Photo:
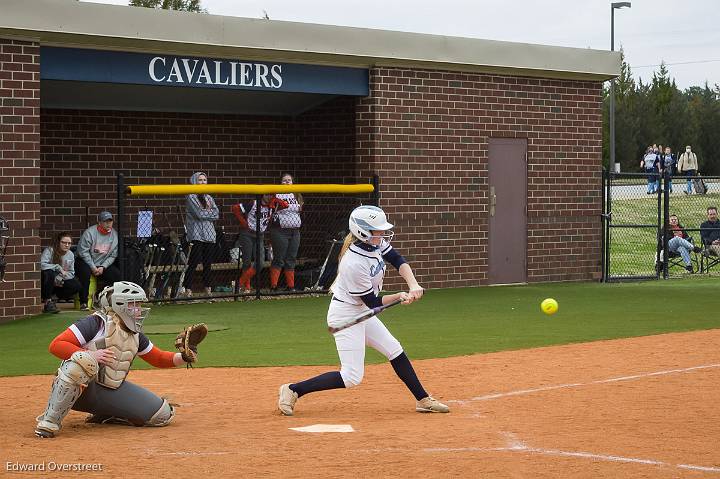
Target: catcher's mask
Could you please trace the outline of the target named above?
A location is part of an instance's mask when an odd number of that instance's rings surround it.
[[[143,289],[138,285],[134,283],[125,281],[114,282],[112,287],[105,288],[99,295],[98,301],[101,311],[106,312],[110,310],[114,312],[120,317],[127,328],[133,332],[138,333],[142,332],[143,323],[149,314],[151,308],[142,306],[147,301],[147,297]]]

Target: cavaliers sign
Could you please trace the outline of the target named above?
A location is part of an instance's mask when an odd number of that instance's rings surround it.
[[[282,65],[278,64],[251,63],[235,61],[205,60],[194,58],[185,58],[171,57],[171,63],[166,56],[156,56],[149,61],[148,72],[151,79],[157,83],[167,82],[172,83],[237,86],[248,87],[278,89],[282,88]]]
[[[168,55],[53,47],[41,47],[40,75],[42,80],[53,80],[152,85],[177,87],[234,89],[312,93],[360,96],[367,96],[369,92],[369,75],[367,69],[284,63],[264,62]]]

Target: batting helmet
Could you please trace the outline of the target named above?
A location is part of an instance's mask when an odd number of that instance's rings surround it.
[[[365,205],[355,208],[351,213],[349,219],[349,228],[352,234],[360,240],[366,243],[370,242],[373,236],[372,231],[382,231],[386,233],[379,236],[390,242],[395,233],[391,231],[393,225],[388,222],[386,215],[382,209],[375,206]]]

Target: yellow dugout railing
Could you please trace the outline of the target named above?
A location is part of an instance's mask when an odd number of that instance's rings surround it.
[[[331,193],[348,194],[371,193],[375,191],[374,184],[352,184],[348,185],[338,184],[296,184],[292,185],[272,184],[219,184],[197,185],[188,184],[178,185],[129,185],[125,187],[126,194],[132,196],[147,196],[151,195],[164,196],[195,194],[250,194],[255,195],[285,193]]]

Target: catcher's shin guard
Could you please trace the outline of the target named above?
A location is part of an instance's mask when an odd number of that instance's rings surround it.
[[[163,403],[159,409],[145,424],[147,426],[151,426],[160,427],[168,425],[173,419],[175,415],[174,409],[167,400],[163,399]]]
[[[38,422],[34,433],[40,437],[53,437],[61,428],[62,421],[82,393],[81,386],[87,385],[95,376],[98,371],[98,363],[92,355],[86,351],[76,351],[69,360],[63,361],[54,380],[46,411],[37,418]]]

